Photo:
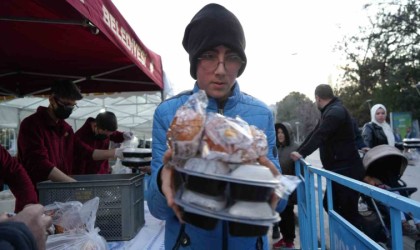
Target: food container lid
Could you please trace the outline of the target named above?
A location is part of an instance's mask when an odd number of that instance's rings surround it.
[[[252,219],[268,219],[272,218],[273,214],[273,210],[268,202],[262,202],[242,201],[237,201],[229,208],[228,213],[236,217],[242,217]],[[257,213],[255,212],[258,211]]]
[[[420,142],[418,143],[403,143],[403,147],[406,148],[420,148]]]
[[[184,202],[191,204],[194,204],[213,211],[219,211],[225,208],[227,203],[227,200],[225,196],[212,196],[203,194],[186,189],[185,188],[181,198]]]
[[[223,162],[214,160],[208,160],[201,158],[191,158],[187,160],[187,161],[184,165],[184,169],[208,174],[219,174],[223,175],[227,174],[231,171],[230,170],[227,164]]]
[[[269,168],[259,165],[241,165],[231,173],[231,177],[237,179],[252,181],[275,181],[277,180],[273,175]]]
[[[121,161],[132,162],[141,162],[146,161],[142,158],[134,157],[126,157]]]
[[[270,217],[266,214],[261,217],[259,211],[252,208],[251,209],[253,212],[252,217],[247,217],[247,214],[240,215],[234,215],[229,213],[229,209],[233,206],[229,205],[220,211],[216,211],[193,204],[185,201],[181,198],[185,189],[182,185],[177,192],[175,196],[175,203],[182,207],[185,211],[205,216],[222,220],[242,223],[254,225],[267,226],[271,226],[274,222],[278,222],[280,219],[279,214],[270,207],[271,211]],[[268,207],[270,205],[267,203]],[[258,213],[255,213],[256,210]]]
[[[420,143],[420,138],[404,138],[403,141],[405,143]]]
[[[213,173],[207,169],[202,167],[194,168],[182,166],[175,166],[175,169],[180,172],[201,177],[225,181],[257,186],[271,187],[275,187],[280,184],[280,180],[274,176],[268,168],[264,166],[248,164],[244,165],[234,164],[229,164],[229,173],[220,173],[216,171]],[[203,160],[202,163],[208,162],[215,161],[213,160]],[[223,166],[217,164],[214,166]]]
[[[121,160],[121,164],[125,166],[132,167],[137,167],[148,166],[152,163],[151,162],[150,160],[146,160],[142,158],[128,157],[130,158],[123,158],[125,159]]]
[[[151,157],[152,155],[152,151],[151,149],[143,148],[135,148],[127,147],[129,148],[124,148],[123,152],[123,156],[126,157]]]

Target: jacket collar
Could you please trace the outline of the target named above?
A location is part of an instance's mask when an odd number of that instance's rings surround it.
[[[40,116],[42,121],[46,126],[51,128],[54,129],[59,129],[61,130],[66,129],[71,126],[69,125],[65,121],[60,119],[56,122],[55,122],[49,114],[48,112],[48,108],[47,107],[39,106],[37,109],[37,114],[38,112]]]
[[[239,85],[237,81],[234,82],[236,83],[232,86],[232,90],[231,94],[226,101],[224,105],[223,109],[226,110],[233,108],[239,101],[241,97],[240,93],[241,93]],[[208,97],[209,102],[208,105],[211,109],[215,109],[215,110],[219,109],[217,101],[213,98],[212,97]],[[196,82],[193,89],[193,93],[195,93],[199,91],[200,89],[198,86],[197,82]]]
[[[324,113],[325,110],[327,110],[327,108],[335,103],[341,102],[340,101],[337,97],[333,97],[328,104],[323,107],[320,111],[322,112],[320,113]]]

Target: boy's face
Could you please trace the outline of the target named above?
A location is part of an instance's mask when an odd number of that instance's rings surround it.
[[[54,96],[53,95],[53,99],[56,105],[63,107],[71,108],[75,108],[77,104],[76,100],[65,98],[61,98]]]
[[[242,62],[238,54],[232,51],[228,48],[222,45],[203,53],[202,54],[198,61],[197,68],[197,81],[199,88],[205,91],[207,95],[220,101],[226,100],[230,96],[232,88],[236,80],[239,70],[242,65]]]
[[[77,106],[76,100],[65,98],[61,98],[54,95],[51,95],[49,99],[50,104],[53,110],[55,117],[59,119],[66,119],[70,116],[73,111]]]

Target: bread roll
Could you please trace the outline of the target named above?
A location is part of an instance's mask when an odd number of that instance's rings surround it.
[[[194,140],[197,136],[201,136],[202,131],[204,123],[204,116],[201,114],[185,106],[181,106],[177,111],[175,116],[168,130],[167,135],[168,140],[173,141],[190,141]]]
[[[256,153],[257,158],[258,157],[267,155],[268,151],[268,145],[267,138],[264,132],[256,127],[256,126],[251,125],[250,127],[252,136],[253,136],[253,141],[251,150]]]
[[[205,109],[207,106],[207,98],[204,91],[199,91],[191,96],[185,104],[178,108],[167,132],[167,141],[170,148],[172,148],[173,158],[186,159],[196,156],[201,142],[205,119]]]
[[[235,119],[214,113],[208,114],[204,130],[202,149],[202,157],[211,160],[218,160],[235,163],[239,163],[253,159],[257,157],[248,155],[252,145],[253,139],[249,125],[245,122],[239,119]]]

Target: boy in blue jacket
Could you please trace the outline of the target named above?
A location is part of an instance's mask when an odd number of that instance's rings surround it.
[[[236,80],[243,72],[246,66],[247,60],[245,53],[245,37],[241,24],[234,14],[222,6],[215,4],[208,4],[195,15],[185,30],[183,41],[183,46],[189,55],[190,65],[190,74],[196,81],[192,91],[184,92],[161,103],[155,111],[153,125],[153,140],[152,149],[153,155],[152,166],[152,173],[147,200],[150,212],[155,217],[166,221],[165,228],[165,249],[241,249],[269,249],[267,237],[237,237],[229,235],[229,227],[228,222],[219,220],[214,230],[207,230],[188,224],[183,223],[180,209],[174,202],[173,176],[175,171],[166,165],[170,156],[166,142],[166,133],[178,108],[185,103],[192,94],[204,89],[208,97],[207,112],[215,112],[230,117],[239,116],[248,123],[257,127],[266,133],[269,148],[267,157],[260,158],[260,164],[267,166],[273,164],[280,170],[275,143],[275,136],[273,116],[271,110],[261,101],[240,91],[240,87]]]

